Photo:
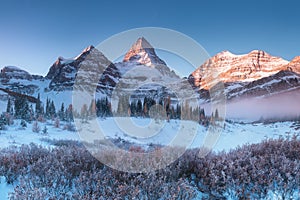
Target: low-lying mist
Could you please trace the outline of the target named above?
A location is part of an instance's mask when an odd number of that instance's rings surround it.
[[[293,91],[276,94],[268,97],[262,98],[251,98],[238,100],[230,102],[227,102],[226,109],[226,118],[233,118],[253,120],[258,120],[262,118],[267,119],[275,119],[292,118],[300,116],[300,90]]]

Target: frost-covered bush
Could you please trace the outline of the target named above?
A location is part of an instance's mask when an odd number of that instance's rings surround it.
[[[34,121],[32,125],[32,131],[36,133],[39,133],[41,129],[40,126],[37,121]]]
[[[21,120],[20,124],[22,128],[26,128],[27,126],[27,124],[25,120]]]
[[[69,122],[65,124],[63,128],[63,130],[67,130],[73,132],[77,131],[76,130],[76,128],[74,124],[70,122]]]
[[[300,153],[300,141],[295,138],[288,140],[279,139],[275,140],[267,140],[259,144],[246,145],[228,153],[210,154],[204,159],[199,158],[196,153],[192,151],[188,151],[181,159],[190,161],[181,169],[182,174],[188,176],[195,174],[198,189],[208,194],[213,198],[228,198],[229,196],[233,199],[264,199],[271,192],[279,199],[285,199],[292,198],[293,195],[299,195],[300,187]]]
[[[56,128],[60,128],[60,120],[57,116],[57,118],[55,118],[54,123],[54,127]]]
[[[48,134],[48,130],[46,126],[47,125],[45,125],[42,131],[43,136],[44,135],[47,135]]]
[[[11,147],[0,151],[0,176],[4,176],[8,182],[17,184],[11,196],[12,199],[129,199],[193,199],[200,193],[208,199],[263,199],[267,198],[286,199],[295,199],[300,190],[300,141],[295,137],[288,140],[279,139],[275,140],[267,140],[259,144],[246,145],[228,153],[222,152],[217,154],[211,153],[203,158],[199,156],[199,149],[188,150],[177,160],[167,167],[151,173],[128,173],[117,171],[105,166],[95,159],[80,143],[73,141],[49,141],[57,148],[47,149],[32,144],[19,147]],[[148,151],[136,146],[125,146],[128,150],[134,152],[141,152]],[[118,160],[123,161],[119,164],[126,162],[124,155],[118,154]],[[102,152],[108,156],[112,152]],[[177,149],[168,149],[173,152]]]

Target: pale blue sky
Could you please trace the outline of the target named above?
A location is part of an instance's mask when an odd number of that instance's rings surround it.
[[[96,45],[112,35],[129,29],[141,27],[161,27],[173,29],[181,32],[193,38],[200,44],[212,55],[224,50],[228,50],[236,54],[247,53],[254,49],[262,49],[272,54],[289,60],[300,54],[300,14],[299,10],[300,4],[297,0],[278,1],[266,0],[258,0],[244,1],[238,0],[176,1],[153,0],[149,1],[110,1],[42,0],[0,0],[0,68],[9,65],[18,66],[32,73],[45,75],[58,56],[73,57],[80,53],[88,45]]]

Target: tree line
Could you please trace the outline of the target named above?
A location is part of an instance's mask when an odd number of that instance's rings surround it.
[[[7,103],[6,107],[6,111],[0,115],[0,130],[3,130],[5,125],[10,125],[13,123],[13,119],[22,119],[22,124],[26,124],[26,122],[39,121],[44,121],[47,119],[57,119],[70,122],[73,121],[73,109],[71,104],[67,107],[62,103],[59,109],[56,109],[54,101],[49,98],[46,99],[46,104],[44,105],[40,98],[40,94],[38,94],[37,99],[35,106],[31,103],[24,97],[20,96],[13,98],[9,97]]]
[[[168,121],[171,119],[175,119],[192,120],[198,122],[203,125],[206,126],[215,121],[215,119],[219,119],[219,114],[217,110],[209,116],[206,116],[204,109],[199,106],[191,106],[189,101],[187,100],[183,102],[171,103],[170,96],[157,99],[150,97],[146,97],[138,99],[131,99],[127,96],[121,96],[119,97],[116,110],[112,111],[112,106],[110,100],[106,97],[92,100],[89,105],[84,104],[80,110],[75,110],[71,104],[66,107],[63,102],[58,110],[56,107],[54,101],[47,97],[45,104],[40,100],[40,94],[37,95],[37,103],[34,105],[28,102],[28,100],[24,97],[8,98],[6,109],[6,111],[0,115],[0,131],[4,125],[9,125],[13,123],[13,119],[21,119],[28,122],[35,121],[43,121],[49,119],[57,119],[69,122],[73,121],[73,117],[80,118],[87,121],[91,116],[104,118],[113,116],[130,117],[139,117],[161,119],[165,119]]]

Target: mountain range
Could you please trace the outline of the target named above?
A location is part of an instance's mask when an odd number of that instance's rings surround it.
[[[98,96],[106,96],[111,97],[114,92],[132,94],[132,98],[142,98],[149,95],[158,98],[167,94],[176,99],[176,91],[183,93],[190,87],[199,95],[200,102],[203,104],[209,104],[210,98],[210,91],[218,81],[224,85],[224,91],[228,106],[228,114],[232,117],[241,117],[238,115],[244,115],[240,111],[241,108],[257,107],[263,112],[259,113],[250,109],[250,113],[256,116],[263,115],[273,110],[284,115],[293,114],[293,115],[300,114],[300,109],[298,104],[300,97],[299,93],[300,85],[300,56],[295,58],[291,61],[284,60],[283,58],[273,56],[264,51],[258,50],[251,51],[250,53],[241,55],[235,55],[228,51],[224,51],[212,57],[200,66],[187,77],[180,77],[172,70],[167,65],[156,53],[155,50],[145,38],[140,37],[132,46],[125,55],[122,62],[113,63],[104,56],[97,48],[90,46],[85,49],[76,57],[69,59],[59,57],[50,68],[46,76],[33,75],[15,66],[7,66],[0,70],[0,101],[3,106],[9,97],[14,97],[20,95],[24,95],[33,102],[36,96],[40,93],[42,101],[49,97],[55,99],[57,106],[63,102],[66,104],[72,104],[72,91],[78,71],[83,66],[88,66],[88,74],[100,75],[95,84]],[[264,111],[264,107],[269,108]],[[245,108],[245,113],[249,113]],[[286,107],[286,113],[283,107]],[[186,96],[191,94],[185,93]],[[270,109],[270,105],[274,106]]]

